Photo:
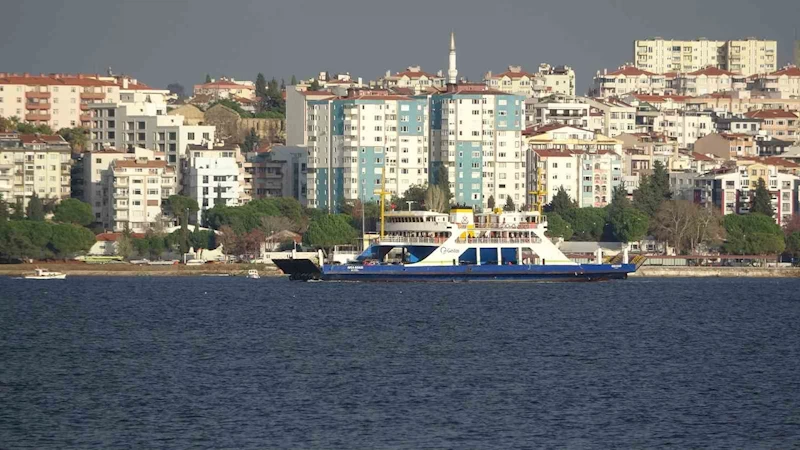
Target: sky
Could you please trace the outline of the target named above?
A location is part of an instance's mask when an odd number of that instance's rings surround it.
[[[633,40],[656,36],[679,39],[707,38],[725,40],[752,36],[778,40],[779,66],[790,62],[800,11],[799,0],[663,0],[656,2],[644,0],[562,0],[546,2],[531,0],[395,0],[262,1],[252,0],[27,0],[0,0],[0,72],[65,73],[104,73],[110,66],[115,72],[128,74],[151,86],[164,88],[170,82],[180,82],[189,92],[193,84],[202,82],[206,74],[253,80],[258,72],[288,83],[292,75],[305,79],[322,71],[347,72],[367,80],[417,64],[430,73],[446,69],[450,30],[456,33],[459,75],[478,81],[486,71],[500,72],[515,64],[533,72],[543,62],[574,67],[578,78],[578,93],[586,91],[596,70],[611,69],[633,59]]]

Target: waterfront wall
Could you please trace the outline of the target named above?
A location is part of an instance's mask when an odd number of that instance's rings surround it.
[[[642,266],[637,272],[630,275],[632,277],[744,277],[777,278],[796,277],[800,278],[800,268],[794,267],[700,267],[674,266]]]

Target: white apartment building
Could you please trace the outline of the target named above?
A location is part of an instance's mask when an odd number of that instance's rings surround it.
[[[525,100],[525,127],[537,126],[550,123],[555,123],[585,128],[589,127],[590,123],[590,106],[580,97],[569,96],[556,94],[540,98],[530,98]]]
[[[759,73],[767,73],[777,70],[777,41],[748,38],[744,40],[719,41],[702,39],[692,40],[667,40],[657,37],[651,39],[634,41],[634,62],[636,67],[656,73],[679,72],[692,72],[711,66],[748,76]]]
[[[386,72],[385,76],[372,83],[373,87],[380,89],[392,89],[396,88],[407,89],[411,89],[415,93],[427,92],[431,89],[438,88],[443,88],[445,85],[445,78],[441,71],[435,74],[424,72],[420,66],[410,66],[404,71],[393,74],[389,71]]]
[[[180,157],[184,154],[188,145],[199,145],[215,141],[215,127],[203,125],[185,125],[183,116],[166,114],[168,106],[164,103],[130,103],[116,104],[102,103],[91,105],[91,148],[95,151],[110,148],[125,149],[131,146],[151,149],[166,154],[168,164],[177,165]]]
[[[602,73],[598,71],[593,79],[593,83],[590,89],[590,96],[603,98],[614,97],[620,97],[630,93],[642,93],[660,95],[667,93],[669,87],[666,75],[645,70],[641,68],[629,65],[625,65],[618,68],[617,70],[610,72],[604,69]]]
[[[199,208],[196,217],[197,222],[202,220],[202,212],[219,204],[226,206],[239,206],[245,196],[244,158],[238,145],[205,146],[189,145],[185,160],[184,176],[182,180],[183,188],[183,194],[197,201]]]
[[[762,92],[771,93],[778,93],[783,98],[800,98],[800,68],[794,65],[790,65],[771,73],[758,75],[753,81],[753,88]]]
[[[543,188],[546,193],[544,203],[550,203],[558,190],[563,188],[572,200],[576,201],[579,207],[605,207],[611,202],[614,188],[622,184],[622,163],[620,155],[608,150],[589,151],[546,149],[532,149],[531,154],[532,162],[529,177],[532,189],[536,189],[538,180],[538,186]],[[537,203],[537,199],[531,195],[529,200],[531,204]]]
[[[122,231],[127,228],[133,232],[145,232],[160,223],[164,224],[172,222],[164,213],[164,205],[170,195],[176,194],[178,190],[176,171],[164,161],[149,160],[142,158],[134,160],[117,159],[112,162],[109,170],[104,173],[103,186],[105,197],[101,218],[103,226],[108,230]]]
[[[91,116],[89,112],[90,106],[96,103],[113,103],[131,101],[135,97],[161,99],[165,101],[168,91],[153,89],[128,77],[123,77],[77,74],[59,74],[41,75],[0,73],[0,117],[17,117],[27,122],[39,125],[48,125],[54,130],[81,126],[90,127]]]
[[[446,167],[455,202],[483,208],[488,206],[488,197],[494,197],[496,204],[503,205],[509,196],[517,207],[523,206],[526,198],[525,166],[526,162],[525,151],[521,135],[524,122],[524,97],[498,91],[478,90],[472,86],[451,85],[449,92],[431,97],[431,171],[434,175],[441,164]]]
[[[83,158],[83,201],[91,205],[96,222],[101,223],[104,206],[107,202],[107,195],[104,191],[103,180],[109,173],[112,163],[117,160],[165,160],[165,154],[141,147],[134,147],[129,151],[125,149],[108,149],[84,153]]]
[[[334,211],[340,210],[343,202],[350,202],[357,199],[364,201],[376,201],[380,199],[376,193],[384,184],[383,176],[385,172],[385,188],[392,196],[401,195],[412,185],[424,185],[428,180],[429,149],[428,142],[429,120],[426,98],[392,95],[385,91],[352,90],[346,98],[309,100],[307,121],[308,147],[307,197],[309,206]]]
[[[662,110],[653,122],[653,131],[657,133],[662,133],[677,140],[678,145],[682,148],[693,148],[695,141],[715,131],[714,125],[713,114],[711,111],[696,111]]]
[[[615,137],[622,133],[630,133],[636,131],[636,107],[622,101],[616,98],[608,99],[586,99],[587,103],[598,113],[602,115],[602,126],[601,133],[609,137]]]
[[[494,74],[487,72],[484,77],[484,81],[489,88],[511,94],[520,95],[531,98],[537,98],[552,95],[575,96],[575,73],[570,67],[566,66],[553,67],[548,64],[540,64],[538,72],[530,73],[523,70],[521,66],[508,66],[508,70],[502,73]]]
[[[0,182],[4,186],[1,193],[6,201],[13,203],[20,199],[26,208],[31,197],[35,194],[40,198],[61,200],[70,197],[71,165],[71,150],[69,145],[61,136],[27,135],[21,135],[14,133],[0,134],[0,168],[4,168],[0,177],[5,178],[6,182]]]

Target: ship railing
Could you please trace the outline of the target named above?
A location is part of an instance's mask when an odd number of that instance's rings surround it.
[[[457,243],[476,244],[496,244],[515,243],[519,244],[540,243],[542,242],[540,238],[536,237],[529,238],[460,238],[456,240]]]
[[[385,236],[376,240],[373,242],[379,243],[412,243],[437,244],[444,243],[447,239],[442,237],[437,238],[427,237],[415,237],[393,236]]]
[[[477,223],[472,227],[475,229],[536,229],[538,226],[538,224],[534,223],[505,224],[503,223]],[[466,229],[469,227],[463,224],[459,224],[459,228]]]

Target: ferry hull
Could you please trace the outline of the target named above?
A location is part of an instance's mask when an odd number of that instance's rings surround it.
[[[426,266],[420,267],[397,265],[325,265],[320,267],[308,260],[273,260],[276,265],[293,280],[355,281],[366,282],[427,282],[438,281],[442,282],[467,281],[598,281],[616,279],[625,279],[629,273],[635,272],[636,268],[635,264],[622,264],[618,265],[604,264],[560,265],[500,265]]]

